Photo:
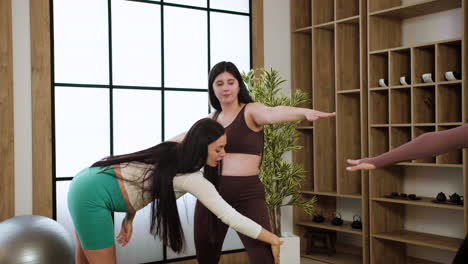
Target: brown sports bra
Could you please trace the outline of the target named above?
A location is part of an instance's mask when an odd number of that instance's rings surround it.
[[[263,151],[264,143],[264,135],[263,130],[258,132],[253,131],[247,126],[244,115],[246,104],[237,115],[230,125],[228,125],[225,129],[227,137],[227,144],[225,147],[226,153],[237,153],[258,155],[261,156]],[[213,116],[213,119],[216,120],[221,112],[217,111]]]

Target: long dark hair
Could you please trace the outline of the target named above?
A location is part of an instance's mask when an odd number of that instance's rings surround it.
[[[170,246],[173,251],[177,252],[181,252],[184,246],[185,240],[177,208],[176,199],[173,187],[173,178],[179,173],[190,173],[200,170],[206,163],[208,152],[208,145],[212,143],[225,134],[224,127],[217,122],[207,117],[196,122],[190,129],[181,143],[173,142],[164,142],[150,148],[140,151],[123,155],[111,156],[104,159],[93,164],[92,167],[101,166],[106,166],[128,162],[137,161],[145,163],[154,166],[145,174],[144,181],[150,181],[151,190],[150,190],[153,200],[151,207],[151,220],[150,231],[155,237],[158,236],[166,246]],[[206,167],[210,172],[217,171]]]
[[[239,103],[249,103],[253,102],[253,101],[238,69],[232,62],[222,61],[213,66],[209,74],[208,87],[210,103],[217,111],[222,111],[220,103],[214,92],[213,85],[214,81],[218,75],[227,72],[233,75],[237,80],[239,84],[239,88],[238,99]]]

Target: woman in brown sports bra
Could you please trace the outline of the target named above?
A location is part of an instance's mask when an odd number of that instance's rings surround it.
[[[336,113],[326,113],[304,108],[286,107],[288,106],[268,107],[260,103],[253,102],[236,66],[230,62],[220,62],[213,67],[209,75],[209,93],[211,106],[217,110],[210,116],[225,127],[227,138],[226,155],[221,166],[221,176],[212,180],[222,197],[232,206],[241,213],[255,221],[266,229],[271,230],[268,213],[266,205],[264,188],[258,176],[264,142],[263,137],[263,125],[274,124],[303,120],[315,121],[321,118],[333,117]],[[197,259],[200,264],[211,264],[218,263],[223,243],[228,227],[212,215],[202,204],[197,202],[195,213],[195,225],[194,230]],[[241,240],[247,251],[250,263],[261,264],[278,263],[279,246],[271,246],[265,243],[256,241],[239,233]]]

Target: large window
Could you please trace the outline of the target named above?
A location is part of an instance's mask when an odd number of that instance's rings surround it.
[[[52,13],[52,71],[54,162],[53,176],[54,188],[54,217],[74,235],[74,231],[66,204],[66,197],[70,181],[82,168],[107,155],[127,153],[149,147],[187,130],[195,121],[208,115],[209,111],[207,88],[208,71],[216,63],[222,60],[229,60],[245,71],[251,69],[251,9],[249,0],[167,0],[163,1],[123,0],[51,0]],[[149,234],[149,206],[139,212],[134,222],[134,233],[130,244],[124,248],[117,246],[119,260],[123,262],[140,263],[172,261],[177,258],[195,256],[193,238],[193,210],[196,198],[186,195],[177,201],[188,245],[184,255],[177,255],[165,248]],[[226,239],[224,250],[234,250],[243,247],[235,232],[230,230]],[[120,230],[120,224],[124,214],[115,214],[116,231]]]

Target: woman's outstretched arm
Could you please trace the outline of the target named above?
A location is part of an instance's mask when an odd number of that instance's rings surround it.
[[[207,180],[203,175],[201,171],[198,172],[176,176],[174,179],[174,189],[178,191],[188,192],[195,196],[202,204],[224,223],[236,231],[254,239],[262,241],[271,245],[273,255],[275,260],[275,264],[279,264],[279,257],[280,247],[283,242],[281,242],[278,236],[270,232],[252,220],[239,213],[222,198],[212,183]]]
[[[348,163],[353,166],[347,167],[347,171],[365,170],[369,170],[386,166],[403,161],[417,159],[436,155],[468,147],[468,125],[463,125],[458,127],[442,131],[432,132],[423,134],[415,139],[392,150],[375,157],[358,160],[348,160]]]
[[[319,119],[333,117],[337,115],[335,113],[331,113],[323,112],[311,109],[295,107],[283,106],[269,107],[264,105],[260,103],[251,103],[246,111],[251,115],[255,123],[260,126],[270,124],[276,124],[297,121],[306,120],[311,121],[315,121]]]

